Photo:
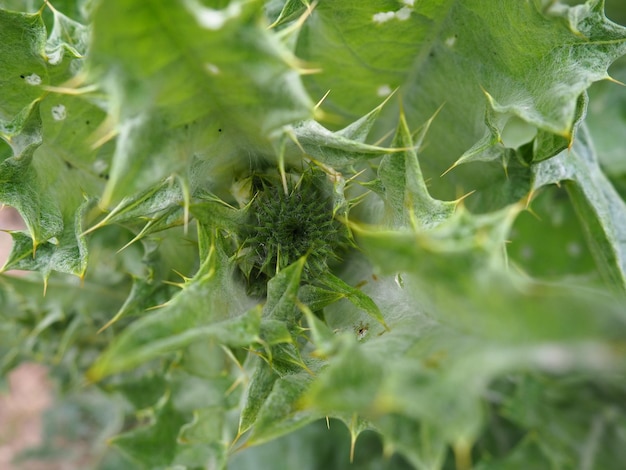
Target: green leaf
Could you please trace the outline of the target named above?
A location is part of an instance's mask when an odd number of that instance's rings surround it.
[[[597,268],[585,238],[583,227],[564,186],[560,187],[551,185],[543,187],[537,191],[529,206],[529,211],[522,212],[517,218],[511,230],[507,252],[511,265],[524,270],[528,275],[546,280],[558,280],[565,276],[585,276],[589,282],[597,279]]]
[[[190,206],[190,212],[200,221],[206,225],[235,233],[245,220],[245,216],[243,212],[236,209],[227,204],[217,197],[210,194],[200,196],[201,201]]]
[[[166,6],[159,2],[121,1],[97,9],[94,19],[94,31],[89,67],[101,77],[111,95],[114,124],[118,138],[109,181],[103,197],[104,207],[150,185],[173,173],[184,173],[194,154],[206,159],[219,152],[221,164],[229,166],[240,150],[254,148],[259,155],[270,150],[268,136],[290,122],[309,117],[312,106],[300,83],[294,60],[289,51],[261,24],[261,3],[234,1],[222,10],[206,7],[194,1]],[[183,30],[175,27],[179,24],[187,24]],[[170,33],[157,35],[158,30]]]
[[[0,314],[2,326],[0,333],[2,341],[0,366],[5,373],[21,361],[39,361],[51,366],[65,369],[65,380],[83,381],[82,372],[76,371],[91,361],[90,357],[111,340],[111,336],[107,334],[95,336],[91,323],[103,320],[108,312],[117,310],[123,302],[126,293],[123,285],[95,283],[88,277],[81,286],[77,284],[75,279],[51,277],[45,293],[41,281],[5,275],[0,275]]]
[[[364,142],[387,100],[386,100],[364,116],[339,131],[333,132],[313,120],[303,121],[293,126],[291,132],[297,147],[321,162],[337,168],[341,168],[382,156],[392,150],[379,146],[366,143]]]
[[[533,188],[539,188],[548,184],[557,184],[564,182],[584,229],[587,240],[601,272],[610,286],[622,291],[626,288],[626,242],[622,235],[626,229],[626,205],[605,175],[601,171],[587,133],[583,127],[571,152],[564,152],[553,159],[541,163],[533,167],[534,181]]]
[[[39,271],[46,282],[53,270],[59,272],[73,274],[81,278],[85,275],[88,259],[86,240],[82,234],[83,230],[82,221],[87,210],[93,206],[93,201],[87,201],[77,210],[74,223],[65,227],[63,233],[53,242],[47,242],[39,244],[28,236],[20,232],[12,232],[12,236],[14,245],[3,270],[17,269]]]
[[[175,352],[194,342],[202,340],[212,340],[228,346],[246,346],[257,341],[259,333],[261,310],[259,306],[246,311],[246,300],[242,298],[242,291],[240,287],[233,284],[232,271],[219,239],[213,239],[208,256],[194,277],[183,285],[180,291],[169,301],[160,308],[129,326],[99,358],[90,369],[88,376],[90,380],[97,381],[108,375],[131,368],[167,353]]]
[[[46,53],[48,62],[53,65],[59,64],[63,59],[66,52],[75,58],[82,58],[87,52],[90,31],[88,27],[68,17],[53,7],[48,2],[47,7],[53,12],[53,25],[46,44]]]
[[[426,122],[440,106],[444,106],[429,132],[428,146],[424,151],[428,177],[440,174],[481,138],[487,130],[484,121],[486,91],[496,114],[514,114],[532,126],[549,133],[569,137],[576,119],[577,99],[591,83],[607,77],[606,67],[626,50],[624,28],[608,21],[603,15],[603,2],[593,1],[573,8],[536,1],[522,2],[515,0],[487,4],[479,0],[464,2],[436,0],[403,3],[391,3],[380,0],[365,2],[345,1],[319,4],[299,36],[297,54],[321,67],[324,72],[307,78],[307,84],[314,95],[322,96],[328,90],[332,91],[324,104],[328,109],[352,117],[366,112],[391,91],[398,88],[410,128]],[[460,184],[464,193],[475,187],[455,172],[443,186],[453,197]]]
[[[305,425],[323,417],[322,414],[301,408],[300,401],[309,385],[311,378],[305,371],[299,374],[289,375],[276,380],[270,393],[259,410],[251,433],[245,445],[258,445],[298,429]]]
[[[113,385],[109,388],[122,394],[137,410],[141,410],[156,406],[158,401],[163,398],[166,392],[166,388],[167,382],[163,376],[154,372],[150,372],[139,377],[134,377]]]
[[[52,197],[46,190],[50,183],[49,174],[41,170],[53,171],[54,166],[42,161],[43,167],[38,169],[33,162],[33,155],[42,142],[41,121],[39,114],[39,106],[36,105],[29,109],[28,119],[23,123],[21,134],[11,135],[11,142],[17,154],[0,162],[0,200],[4,203],[15,207],[21,214],[30,232],[34,247],[56,235],[60,234],[63,228],[63,224],[60,211]]]
[[[404,286],[415,300],[415,306],[390,324],[391,332],[373,341],[362,343],[360,356],[350,349],[332,362],[313,387],[315,405],[377,416],[392,413],[411,416],[430,426],[463,456],[483,425],[479,402],[489,381],[505,372],[530,367],[556,372],[620,369],[621,353],[611,352],[626,325],[618,303],[590,290],[581,292],[572,287],[540,284],[521,280],[503,270],[501,255],[493,253],[503,246],[509,224],[519,209],[511,208],[499,213],[479,216],[457,211],[453,218],[433,229],[411,232],[367,232],[357,229],[357,239],[371,259],[386,273],[403,272]],[[368,370],[357,377],[345,379],[346,374],[355,372],[355,361]],[[363,401],[357,401],[357,390],[368,390]],[[393,363],[381,362],[381,357],[394,357]],[[453,390],[465,389],[462,400]],[[404,329],[406,338],[397,343]],[[345,362],[344,355],[352,360],[350,366]],[[413,312],[423,308],[422,317]],[[356,384],[352,389],[343,380]],[[472,392],[470,382],[477,386]]]
[[[127,316],[138,316],[144,313],[145,311],[163,304],[171,298],[171,291],[164,286],[156,285],[156,281],[149,274],[149,278],[134,278],[130,292],[124,303],[114,316],[98,331],[102,331]]]
[[[269,395],[275,383],[279,376],[265,361],[258,360],[245,394],[244,401],[244,405],[240,416],[239,429],[238,433],[240,437],[251,428],[257,419],[259,411]]]
[[[300,259],[278,272],[268,283],[268,289],[267,300],[263,308],[264,315],[274,319],[280,320],[289,324],[295,322],[297,312],[296,305],[296,301],[300,284],[300,280],[303,268],[306,262],[306,257],[301,257]]]
[[[589,103],[588,111],[585,121],[593,139],[593,145],[596,150],[604,171],[610,176],[623,175],[626,170],[622,156],[622,147],[621,130],[625,124],[626,116],[623,111],[626,100],[626,91],[624,87],[607,80],[594,84],[589,90]],[[610,75],[621,82],[626,82],[626,60],[622,58],[613,64]]]
[[[306,404],[321,410],[324,414],[341,413],[353,413],[370,409],[376,399],[376,395],[383,377],[383,367],[380,361],[370,359],[360,347],[353,343],[342,349],[340,354],[318,379],[312,385],[306,396]]]
[[[88,150],[87,139],[90,118],[96,123],[102,114],[94,110],[94,106],[86,104],[74,98],[47,97],[43,101],[23,111],[28,111],[28,118],[22,122],[19,132],[3,133],[11,144],[16,155],[0,163],[0,200],[18,209],[28,228],[35,253],[37,246],[55,237],[65,254],[57,256],[58,260],[51,264],[47,262],[39,263],[49,271],[58,269],[62,272],[70,272],[82,276],[86,267],[87,247],[82,232],[83,218],[93,202],[85,203],[85,192],[94,195],[98,192],[101,180],[92,167],[97,166],[104,161],[97,159],[100,155]],[[74,259],[63,260],[67,255]],[[37,262],[30,267],[23,267],[30,270]]]
[[[541,161],[552,157],[571,146],[576,137],[575,133],[586,113],[588,101],[586,93],[582,93],[578,98],[575,117],[571,135],[565,136],[534,128],[515,115],[498,115],[490,103],[485,115],[485,122],[487,130],[484,136],[458,159],[450,169],[466,163],[482,161],[486,162],[501,160],[506,167],[512,157],[529,164]]]
[[[296,18],[304,13],[309,5],[309,0],[287,0],[284,4],[278,16],[274,21],[271,26],[276,27],[280,26]]]
[[[307,308],[304,311],[311,334],[311,341],[317,347],[315,353],[324,356],[331,354],[335,350],[336,342],[336,337],[327,325],[324,323]]]
[[[152,468],[160,468],[172,462],[175,456],[177,448],[177,438],[181,427],[185,422],[184,417],[172,407],[171,401],[167,400],[155,411],[154,423],[149,426],[138,428],[115,437],[111,442],[116,447],[142,465]]]
[[[210,340],[217,341],[221,344],[237,347],[245,346],[257,340],[258,322],[260,314],[260,309],[253,309],[244,315],[233,319],[200,326],[184,328],[184,323],[173,330],[174,334],[165,336],[168,328],[173,325],[176,319],[171,323],[164,323],[163,320],[166,315],[152,316],[143,321],[137,322],[135,327],[128,328],[94,364],[88,373],[88,378],[93,381],[97,381],[108,375],[129,369],[164,354],[174,352],[194,342],[202,340]]]
[[[104,218],[86,231],[88,233],[108,225],[126,223],[140,219],[148,221],[140,233],[133,241],[136,241],[159,228],[168,228],[174,225],[177,220],[175,216],[182,216],[178,210],[184,199],[184,190],[174,178],[168,178],[144,191],[125,198],[116,205]],[[170,220],[174,216],[174,221]]]
[[[240,470],[250,470],[269,467],[278,470],[289,470],[293,468],[298,468],[304,470],[316,470],[322,468],[336,469],[353,467],[365,470],[408,470],[414,468],[397,455],[392,456],[384,455],[380,440],[376,434],[372,432],[363,433],[357,442],[353,460],[350,459],[350,436],[342,422],[332,419],[330,420],[319,420],[289,434],[260,446],[246,448],[232,455],[228,466]],[[279,455],[280,459],[275,458]]]
[[[384,417],[377,422],[377,427],[386,439],[386,444],[395,450],[400,452],[418,469],[425,469],[442,468],[445,458],[446,444],[439,431],[433,426],[428,423],[409,418],[403,415],[391,414]]]
[[[311,311],[319,311],[344,297],[344,295],[336,291],[322,288],[317,286],[305,285],[300,287],[298,294],[299,300],[305,304]]]
[[[179,438],[180,444],[175,461],[176,464],[185,466],[185,468],[202,468],[207,462],[211,462],[217,468],[225,468],[228,458],[228,442],[224,440],[226,416],[222,407],[215,406],[194,410],[193,421],[182,426]]]
[[[40,13],[28,14],[8,11],[0,9],[0,69],[2,73],[0,77],[0,87],[3,91],[3,98],[0,104],[0,130],[4,131],[9,123],[15,119],[26,108],[30,108],[43,94],[41,86],[48,84],[48,74],[45,61],[44,49],[46,38],[46,31]],[[14,133],[20,127],[20,119],[10,125]]]
[[[294,329],[292,321],[287,322],[264,319],[261,324],[261,329],[259,337],[259,342],[264,348],[265,354],[259,353],[275,371],[282,375],[299,371],[303,369],[310,372],[307,366],[303,360],[297,345],[297,338],[291,333],[289,328]]]
[[[496,462],[504,468],[519,468],[522,456],[535,453],[554,465],[568,465],[572,462],[582,462],[592,468],[609,467],[621,459],[623,451],[620,434],[623,429],[623,410],[612,407],[598,396],[609,395],[616,399],[624,393],[623,388],[614,384],[603,385],[599,387],[580,379],[572,379],[564,383],[556,382],[548,377],[534,376],[525,376],[520,379],[513,392],[502,405],[502,414],[508,419],[527,428],[533,429],[533,434],[519,444],[510,457]],[[575,407],[563,406],[572,399],[580,405]],[[537,448],[532,453],[530,447]]]
[[[411,225],[427,228],[435,226],[450,217],[456,206],[456,201],[449,202],[439,201],[431,197],[427,189],[420,167],[417,156],[417,152],[430,127],[431,120],[423,127],[418,138],[418,142],[414,143],[403,113],[401,114],[398,128],[392,145],[399,149],[404,149],[402,152],[385,156],[379,165],[378,174],[384,189],[384,199],[391,213],[389,225],[403,227]]]
[[[201,409],[195,411],[193,421],[187,424],[181,428],[180,440],[186,444],[213,442],[219,442],[222,438],[224,413],[222,407],[210,407]],[[224,455],[227,449],[224,447]]]
[[[425,277],[430,273],[436,277],[441,272],[450,273],[456,271],[460,277],[468,268],[483,267],[495,267],[504,265],[504,245],[511,225],[521,209],[519,205],[513,205],[497,212],[475,215],[467,211],[463,206],[459,206],[449,219],[433,228],[425,230],[371,230],[354,225],[358,241],[368,247],[370,258],[387,273],[407,272],[418,272]],[[420,259],[420,263],[415,263],[414,259]]]
[[[341,293],[347,299],[357,307],[361,309],[387,329],[388,328],[383,315],[374,301],[359,289],[351,286],[329,272],[322,277],[321,281],[323,284],[336,292]]]

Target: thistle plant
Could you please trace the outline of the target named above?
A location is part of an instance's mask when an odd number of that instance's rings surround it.
[[[47,418],[61,421],[68,407],[88,416],[80,426],[91,437],[90,464],[93,468],[347,468],[489,469],[494,468],[616,469],[624,460],[624,358],[626,263],[623,145],[623,91],[614,81],[625,80],[626,28],[606,19],[603,0],[568,6],[557,1],[334,0],[312,4],[305,0],[231,1],[63,0],[38,2],[0,1],[0,201],[19,210],[27,229],[11,233],[14,247],[3,269],[33,271],[27,276],[0,275],[0,364],[4,375],[24,360],[46,363],[58,386],[58,407]]]
[[[266,283],[278,272],[305,257],[301,275],[303,281],[312,281],[328,272],[330,263],[340,261],[339,252],[348,245],[348,234],[346,229],[337,218],[345,213],[346,202],[341,198],[339,207],[333,200],[332,188],[323,172],[310,170],[289,178],[285,174],[284,185],[278,171],[273,178],[269,176],[255,175],[250,178],[250,184],[254,194],[246,210],[248,217],[247,223],[240,229],[242,241],[239,251],[240,265],[245,275],[250,291],[255,291],[262,295],[266,290]]]

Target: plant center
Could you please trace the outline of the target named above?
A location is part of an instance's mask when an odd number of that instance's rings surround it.
[[[328,269],[329,263],[338,260],[337,251],[346,244],[346,228],[335,219],[333,213],[333,202],[325,178],[316,173],[306,172],[297,181],[289,180],[287,192],[277,178],[259,178],[256,185],[257,192],[249,208],[249,221],[244,231],[244,273],[248,281],[249,293],[260,296],[265,295],[267,281],[280,271],[303,256],[307,257],[302,276],[303,282],[309,282]]]

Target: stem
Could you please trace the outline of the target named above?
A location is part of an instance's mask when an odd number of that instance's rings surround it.
[[[471,445],[463,439],[456,442],[454,446],[455,461],[456,465],[456,470],[471,470],[472,465],[471,458]]]

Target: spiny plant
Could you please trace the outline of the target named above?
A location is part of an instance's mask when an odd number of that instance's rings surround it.
[[[330,262],[339,261],[339,251],[349,243],[347,231],[336,218],[345,212],[345,208],[335,205],[332,196],[332,187],[326,182],[322,172],[315,172],[311,170],[300,174],[285,176],[284,185],[277,172],[275,177],[263,175],[252,175],[250,183],[254,195],[247,209],[249,214],[247,223],[241,228],[243,242],[239,250],[242,268],[249,286],[249,291],[255,291],[262,295],[266,293],[266,282],[278,272],[305,256],[301,277],[303,281],[312,281],[328,272]],[[340,205],[347,206],[346,202],[340,199]]]
[[[603,0],[570,5],[551,0],[339,0],[311,3],[305,0],[149,0],[0,1],[0,201],[19,210],[27,229],[11,232],[13,247],[4,269],[34,271],[27,276],[0,275],[0,365],[3,375],[25,360],[46,363],[57,386],[57,405],[46,417],[55,432],[34,455],[51,459],[78,427],[90,440],[91,468],[157,469],[333,468],[504,469],[613,469],[625,461],[625,368],[626,211],[623,157],[624,91],[613,81],[626,81],[626,29],[607,19]],[[619,15],[626,21],[623,5],[606,2]]]

